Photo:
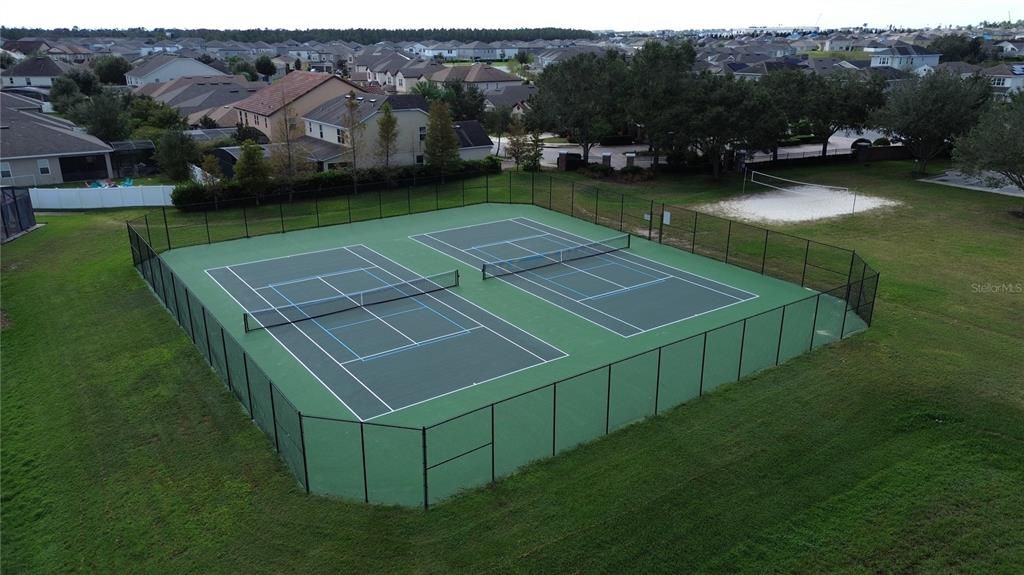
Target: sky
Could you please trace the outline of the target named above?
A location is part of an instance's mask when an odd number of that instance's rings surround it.
[[[135,0],[106,0],[98,4],[76,0],[49,0],[43,9],[30,2],[8,2],[4,9],[2,25],[12,27],[163,28],[464,28],[568,27],[595,30],[636,30],[730,28],[754,26],[819,26],[823,28],[853,27],[866,24],[870,27],[924,27],[975,24],[983,20],[995,21],[1024,19],[1024,5],[1017,0],[866,0],[848,1],[796,0],[732,0],[726,7],[716,2],[653,1],[635,5],[621,2],[560,2],[548,0],[515,0],[507,2],[482,2],[478,0],[448,0],[440,3],[421,0],[392,0],[383,5],[368,1],[345,2],[313,0],[292,5],[273,3],[246,3],[200,0],[175,0],[171,2],[139,2]]]

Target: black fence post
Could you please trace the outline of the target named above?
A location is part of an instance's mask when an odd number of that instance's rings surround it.
[[[249,414],[251,419],[255,418],[253,407],[252,395],[248,367],[248,355],[243,352],[243,365],[246,384],[246,391],[247,393]]]
[[[594,223],[597,224],[599,220],[600,198],[600,191],[598,188],[595,192],[595,202],[594,219]]]
[[[210,341],[210,337],[208,329],[207,315],[207,311],[205,307],[201,307],[202,311],[203,322],[204,326],[203,327],[207,346],[208,358],[209,362],[212,368],[214,365],[212,351],[212,347]]]
[[[612,367],[610,363],[607,367],[608,371],[607,378],[606,401],[606,417],[605,434],[607,435],[610,431],[610,405],[611,387]]]
[[[163,218],[165,229],[165,234],[168,246],[168,250],[172,249],[168,223],[165,205],[162,209]]]
[[[810,240],[806,240],[805,255],[801,279],[801,287],[804,287],[806,275],[809,253]]]
[[[176,315],[176,319],[180,326],[181,322],[181,311],[179,301],[177,297],[175,277],[172,271],[171,276],[171,285],[172,295],[174,299],[175,305]]]
[[[286,231],[285,228],[283,212],[283,202],[278,202],[279,208],[279,213],[281,232],[283,233]]]
[[[850,283],[846,287],[846,294],[847,300],[844,300],[843,312],[843,316],[841,324],[841,328],[839,334],[839,339],[841,340],[844,338],[845,330],[846,319],[849,312],[849,303],[848,301],[850,289]]]
[[[553,186],[553,176],[549,174],[549,182],[548,197],[549,195],[548,209],[551,209],[552,202]]]
[[[378,203],[378,219],[383,218],[382,203],[382,194],[381,190],[377,189]]]
[[[623,231],[624,221],[624,199],[625,195],[620,193],[620,205],[619,230],[620,232]]]
[[[695,253],[698,222],[698,212],[694,211],[694,217],[692,237],[691,246],[691,253]]]
[[[653,230],[654,208],[654,201],[651,199],[650,203],[648,215],[649,225],[648,235],[647,239],[650,240],[652,239]]]
[[[813,316],[810,343],[808,351],[812,351],[814,347],[814,337],[816,333],[816,323],[820,302],[822,294],[819,293],[815,299],[816,303],[814,315]]]
[[[508,191],[509,195],[508,196],[509,198],[508,203],[512,204],[512,191],[513,187],[512,178],[512,171],[508,171]]]
[[[553,393],[552,424],[552,456],[556,455],[556,445],[557,423],[557,381],[552,387]]]
[[[439,209],[439,184],[435,181],[434,192],[435,202],[434,209],[435,211]]]
[[[208,218],[209,209],[203,209],[204,217],[204,225],[206,232],[208,244],[212,243],[211,233]]]
[[[361,460],[364,488],[364,502],[369,503],[366,459],[365,440],[365,422],[359,421],[361,453]]]
[[[346,223],[351,223],[352,221],[351,205],[352,201],[352,195],[346,195],[346,215],[347,213]]]
[[[775,365],[779,365],[780,361],[781,353],[781,347],[784,335],[784,327],[786,312],[788,305],[782,307],[782,314],[780,324],[778,340],[777,345],[777,353],[776,358]]]
[[[247,218],[247,209],[245,205],[243,205],[242,208],[243,223],[244,229],[244,234],[246,238],[250,237],[249,232]]]
[[[191,306],[191,299],[188,291],[186,287],[185,293],[187,305],[187,309],[189,318],[190,335],[194,344],[195,342],[195,334],[194,321]]]
[[[228,388],[232,390],[234,389],[232,382],[231,372],[230,367],[230,363],[228,357],[226,345],[226,340],[225,331],[222,325],[220,329],[222,344],[222,349],[224,357],[227,381]]]
[[[310,487],[307,458],[305,441],[304,438],[304,421],[302,412],[298,410],[297,414],[298,414],[300,437],[300,443],[303,460],[303,468],[305,488],[306,494],[310,493]]]
[[[739,354],[737,377],[737,382],[740,378],[742,373],[742,368],[743,356],[745,341],[745,337],[747,325],[747,319],[750,319],[746,317],[743,321]]]
[[[727,240],[725,252],[725,263],[728,263],[729,257],[729,252],[731,245],[731,238],[732,220],[728,220],[727,236]]]
[[[424,509],[429,511],[428,478],[428,466],[427,443],[427,435],[425,427],[421,427],[422,449],[423,480],[424,502]]]
[[[658,415],[658,408],[660,392],[660,378],[662,358],[662,354],[663,346],[658,348],[657,372],[656,373],[656,384],[654,404],[654,411],[653,415]]]
[[[411,214],[412,212],[411,201],[411,187],[407,187],[407,213]]]
[[[268,379],[268,390],[270,397],[272,416],[272,426],[274,431],[275,449],[280,454],[280,445],[276,417],[276,408],[273,390],[273,383]]]
[[[666,204],[662,203],[659,221],[659,244],[663,242],[663,234],[665,218],[665,205]]]
[[[703,383],[705,370],[706,360],[707,341],[708,337],[708,332],[704,332],[703,346],[702,351],[702,357],[700,374],[699,385],[699,397],[703,395]]]
[[[317,193],[314,197],[314,207],[316,227],[319,228],[321,224],[320,225],[319,202],[319,189]]]
[[[151,247],[153,244],[151,234],[150,226],[148,218],[148,213],[144,214],[144,221],[145,221],[148,241]]]
[[[491,482],[494,482],[496,478],[495,475],[495,403],[490,403],[490,414],[491,454]]]
[[[868,317],[866,321],[868,326],[870,327],[872,323],[874,311],[877,299],[878,291],[878,287],[880,279],[880,273],[875,272],[875,280],[873,289],[872,293],[871,304],[871,310]]]
[[[574,210],[575,200],[574,202],[575,194],[575,182],[571,182],[571,198],[570,211],[569,215],[574,217]]]
[[[766,267],[766,260],[767,250],[769,238],[769,230],[765,228],[765,236],[763,252],[762,256],[761,269],[761,274],[764,275]]]
[[[485,173],[485,203],[489,203],[490,202],[489,191],[489,175]]]

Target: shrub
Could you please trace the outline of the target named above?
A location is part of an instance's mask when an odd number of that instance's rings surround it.
[[[873,141],[872,145],[877,147],[890,146],[891,144],[890,139],[883,137],[881,137]]]

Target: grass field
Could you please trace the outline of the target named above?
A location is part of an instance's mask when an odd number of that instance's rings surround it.
[[[874,327],[859,336],[796,360],[447,503],[430,511],[372,507],[304,495],[255,427],[132,268],[123,221],[141,210],[37,216],[47,226],[3,247],[3,335],[2,566],[4,573],[522,572],[875,573],[1015,573],[1024,565],[1024,396],[1021,358],[1024,295],[992,288],[1024,284],[1024,222],[1008,213],[1020,200],[913,182],[908,163],[787,170],[785,177],[844,185],[905,202],[900,209],[783,229],[857,250],[883,274]],[[692,204],[739,192],[739,181],[664,178],[634,189],[644,196]]]

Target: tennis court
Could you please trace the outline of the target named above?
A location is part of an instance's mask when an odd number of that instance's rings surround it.
[[[414,235],[413,239],[461,262],[481,268],[484,280],[503,281],[564,310],[624,337],[630,337],[757,298],[756,294],[639,256],[629,251],[630,235],[619,235],[597,242],[524,217],[517,217]]]
[[[207,269],[206,273],[246,312],[238,317],[248,333],[265,330],[356,416],[364,421],[564,357],[565,353],[457,295],[459,275],[457,269],[423,277],[364,245],[352,245]]]

